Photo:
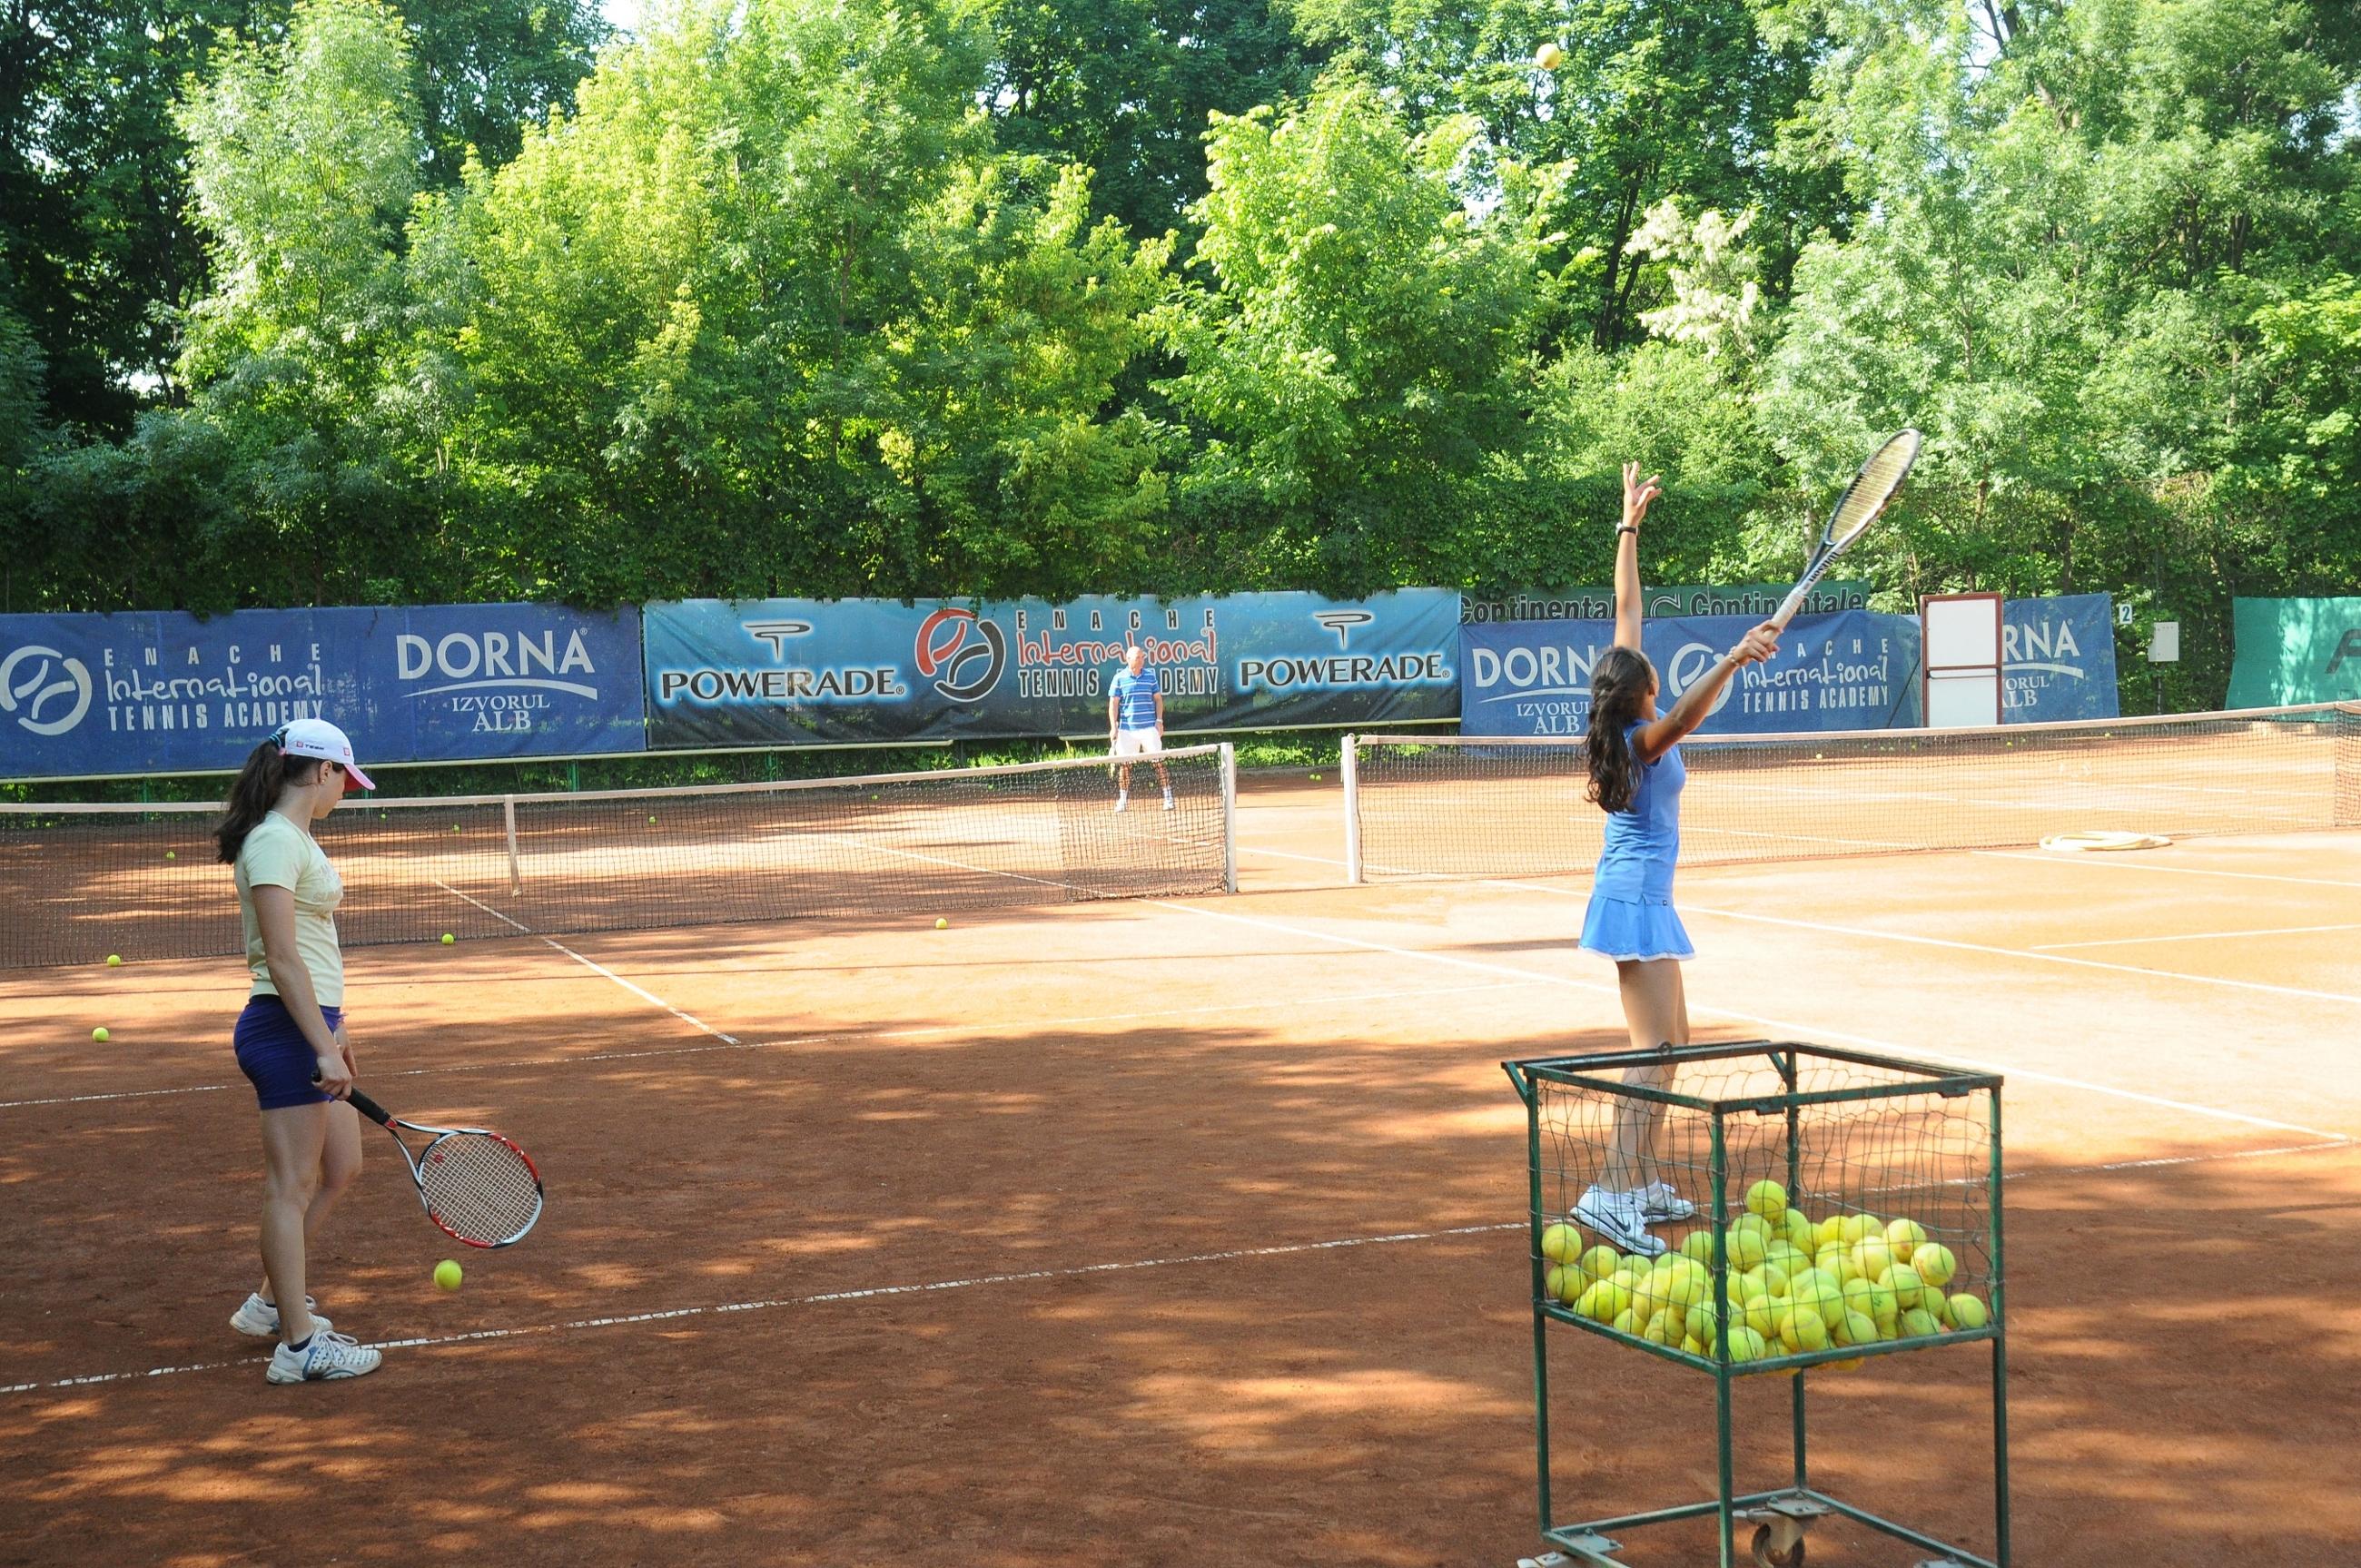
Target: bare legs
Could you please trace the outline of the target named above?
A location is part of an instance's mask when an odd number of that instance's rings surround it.
[[[362,1155],[357,1116],[349,1105],[339,1102],[309,1104],[261,1112],[266,1167],[266,1188],[260,1234],[265,1277],[261,1295],[280,1307],[281,1339],[291,1345],[311,1337],[313,1324],[304,1302],[307,1248],[322,1231],[338,1199],[361,1169]]]
[[[1632,1050],[1655,1050],[1666,1044],[1689,1044],[1689,1025],[1680,962],[1675,959],[1618,961],[1619,986]],[[1625,1101],[1616,1108],[1613,1145],[1599,1183],[1611,1191],[1629,1192],[1660,1180],[1657,1164],[1663,1107],[1642,1101]],[[1628,1083],[1660,1090],[1671,1083],[1671,1068],[1652,1066],[1627,1069],[1623,1077]]]

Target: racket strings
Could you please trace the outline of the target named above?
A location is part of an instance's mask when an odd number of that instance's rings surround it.
[[[543,1207],[541,1180],[522,1153],[502,1140],[487,1135],[463,1133],[437,1139],[419,1163],[419,1183],[431,1214],[454,1235],[489,1245],[512,1240],[530,1229]]]
[[[1840,546],[1858,535],[1881,511],[1910,473],[1922,444],[1917,433],[1905,431],[1890,440],[1864,464],[1839,502],[1824,536],[1828,545]]]

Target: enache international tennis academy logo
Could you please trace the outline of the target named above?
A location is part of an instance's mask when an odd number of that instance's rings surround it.
[[[12,716],[18,726],[38,736],[51,737],[70,731],[86,716],[93,699],[93,685],[86,664],[46,645],[25,645],[0,660],[0,711]]]
[[[914,639],[913,656],[919,674],[932,681],[935,692],[954,702],[973,703],[992,692],[1007,665],[1006,636],[996,623],[964,608],[946,607],[936,609],[919,627]]]

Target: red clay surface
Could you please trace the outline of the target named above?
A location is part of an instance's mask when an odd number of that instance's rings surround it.
[[[0,975],[0,1181],[9,1201],[12,1277],[1,1308],[0,1563],[403,1563],[489,1553],[528,1563],[903,1563],[950,1552],[964,1564],[1508,1564],[1536,1552],[1522,1116],[1498,1060],[1621,1045],[1609,966],[1574,949],[1581,880],[1337,888],[1343,839],[1333,779],[1245,798],[1241,896],[872,923],[841,921],[356,950],[348,1005],[364,1081],[399,1113],[509,1130],[541,1159],[552,1193],[543,1227],[443,1295],[428,1274],[448,1254],[380,1135],[313,1274],[324,1310],[367,1342],[406,1341],[365,1381],[278,1389],[225,1320],[255,1277],[258,1141],[226,1038],[244,989],[235,960]],[[2361,838],[2205,839],[2116,858],[1977,853],[1685,871],[1697,1037],[1816,1039],[2004,1071],[2016,1562],[2136,1566],[2214,1560],[2331,1565],[2361,1560],[2361,1509],[2348,1455],[2361,1342],[2361,1088],[2347,1064],[2361,1014]],[[1963,1346],[1809,1377],[1818,1485],[1977,1551],[1991,1549],[1989,1354]],[[1710,1382],[1575,1332],[1552,1335],[1559,1519],[1698,1500],[1712,1491]],[[1787,1382],[1741,1384],[1749,1485],[1784,1479]],[[1813,1534],[1814,1564],[1914,1564],[1925,1553],[1846,1527]],[[1634,1567],[1711,1561],[1705,1528],[1627,1534]]]

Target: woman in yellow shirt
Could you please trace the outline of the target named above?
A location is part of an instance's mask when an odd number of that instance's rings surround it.
[[[266,1281],[230,1319],[240,1332],[278,1341],[265,1376],[273,1384],[353,1377],[376,1370],[381,1354],[335,1331],[305,1293],[306,1251],[362,1164],[357,1114],[341,1100],[351,1089],[355,1063],[343,1024],[343,969],[334,920],[343,884],[310,829],[342,800],[348,784],[373,787],[355,763],[349,739],[333,724],[307,718],[283,727],[252,751],[233,785],[216,835],[220,861],[233,865],[253,989],[235,1031],[236,1059],[258,1093],[266,1165],[266,1192],[259,1235]]]

